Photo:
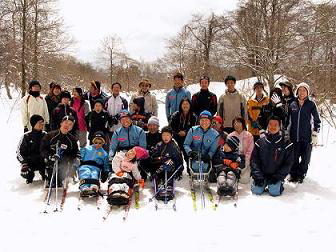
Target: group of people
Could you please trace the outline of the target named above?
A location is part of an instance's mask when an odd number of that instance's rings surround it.
[[[289,182],[302,183],[307,173],[313,144],[317,144],[317,137],[320,127],[320,120],[316,105],[309,96],[310,88],[305,82],[297,86],[295,93],[293,85],[289,82],[280,83],[280,87],[273,88],[268,96],[263,83],[258,81],[253,85],[254,95],[247,100],[236,88],[236,79],[232,76],[225,77],[226,92],[217,99],[217,95],[209,91],[210,78],[206,76],[200,77],[200,91],[192,95],[184,86],[184,76],[178,72],[174,77],[174,87],[167,92],[165,104],[168,125],[161,128],[158,116],[158,106],[155,95],[150,92],[151,84],[147,79],[139,82],[139,90],[132,95],[129,103],[120,94],[122,87],[118,82],[111,84],[111,97],[103,92],[99,81],[91,81],[89,90],[85,94],[82,88],[76,86],[72,91],[72,95],[56,83],[51,83],[49,93],[45,98],[40,95],[41,86],[38,81],[30,81],[29,86],[29,93],[22,99],[21,106],[24,135],[20,141],[16,155],[21,165],[21,175],[28,183],[32,183],[35,171],[39,171],[47,187],[63,186],[67,178],[72,177],[77,173],[80,181],[80,191],[83,196],[97,195],[101,183],[108,181],[108,201],[112,204],[126,204],[130,196],[129,191],[136,185],[142,185],[146,179],[153,180],[156,188],[166,184],[165,194],[173,198],[174,179],[181,179],[185,166],[189,175],[201,173],[209,174],[208,181],[217,183],[217,194],[222,195],[232,195],[236,193],[238,183],[249,183],[252,176],[251,191],[260,196],[266,189],[273,197],[282,194],[284,181],[289,173]],[[58,184],[51,180],[56,164],[58,168]],[[167,176],[172,178],[167,182]]]

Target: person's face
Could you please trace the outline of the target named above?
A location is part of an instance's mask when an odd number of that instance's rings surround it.
[[[301,87],[298,89],[298,96],[300,100],[304,100],[308,95],[308,93],[306,89],[307,88]]]
[[[33,85],[31,90],[34,92],[39,92],[41,89],[39,85],[34,85],[34,87]]]
[[[204,79],[202,81],[201,79],[200,85],[202,90],[207,90],[209,86],[209,84],[208,80]]]
[[[235,89],[235,82],[232,80],[228,80],[226,83],[227,87],[229,92],[233,92]]]
[[[103,110],[103,107],[101,103],[97,102],[94,106],[94,110],[99,113],[100,112]]]
[[[140,86],[141,93],[142,92],[146,93],[149,89],[149,84],[147,83],[141,83]]]
[[[133,107],[132,105],[134,111],[140,111],[140,108],[137,104],[133,103]]]
[[[78,98],[79,97],[79,93],[75,90],[77,89],[73,89],[72,93],[75,98]]]
[[[41,120],[39,121],[35,124],[34,129],[38,131],[42,131],[44,127],[44,120]]]
[[[262,96],[263,92],[263,87],[261,86],[257,86],[255,90],[257,96]]]
[[[111,90],[114,96],[115,94],[116,96],[119,95],[119,94],[121,90],[120,86],[116,84],[115,84]]]
[[[124,117],[120,119],[120,121],[123,127],[128,128],[131,124],[132,122],[130,118],[128,117]]]
[[[53,89],[53,95],[57,96],[61,93],[61,89],[57,87]]]
[[[174,78],[174,86],[177,88],[181,88],[183,85],[183,80],[179,78]]]
[[[162,140],[165,144],[169,143],[172,139],[172,135],[168,132],[163,132],[162,135]]]
[[[183,101],[182,106],[181,104],[182,108],[182,111],[186,113],[189,112],[190,108],[190,105],[188,101]]]
[[[280,126],[278,121],[276,120],[270,120],[268,124],[268,132],[273,135],[279,132],[280,130]]]
[[[200,121],[200,126],[205,130],[206,130],[210,127],[211,123],[211,120],[207,118],[201,118]]]
[[[281,86],[281,87],[283,95],[288,96],[290,95],[290,91],[288,87],[284,85]]]
[[[105,144],[104,143],[103,139],[97,138],[97,140],[96,138],[94,142],[93,142],[97,149],[99,148],[103,148],[101,147]]]
[[[74,126],[74,122],[73,122],[70,120],[66,120],[62,122],[61,125],[60,130],[61,128],[62,133],[65,133],[63,134],[67,133],[72,130],[73,126]]]
[[[243,126],[241,122],[237,121],[234,122],[234,127],[235,131],[237,131],[239,133],[243,131]]]
[[[131,150],[127,151],[126,156],[128,160],[132,160],[136,157],[136,153],[134,149],[129,149]]]
[[[220,123],[215,120],[212,120],[212,128],[213,128],[218,131],[220,131],[222,126]]]
[[[69,105],[70,101],[71,100],[67,97],[63,97],[61,101],[62,104]]]
[[[153,134],[158,132],[159,126],[154,124],[148,124],[147,127],[148,127],[148,131]]]
[[[226,143],[224,145],[224,151],[227,152],[232,152],[232,150],[230,146]]]

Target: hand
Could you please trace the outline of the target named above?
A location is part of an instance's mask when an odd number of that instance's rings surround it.
[[[29,168],[27,163],[23,163],[25,164],[21,164],[21,176],[26,179],[28,178]]]
[[[224,159],[223,161],[224,165],[230,166],[230,165],[233,161],[228,159]]]
[[[28,132],[29,131],[27,127],[24,127],[24,133]]]
[[[238,169],[239,166],[238,162],[233,162],[228,166],[234,170]]]
[[[122,171],[120,171],[115,174],[119,177],[122,177],[124,174],[124,172]]]
[[[209,154],[204,154],[201,156],[201,160],[206,163],[209,163],[211,160],[211,158]]]
[[[186,136],[186,132],[184,131],[179,131],[178,135],[181,137],[182,137]]]
[[[101,175],[101,182],[104,183],[106,182],[108,177],[108,173],[106,172],[102,172]]]
[[[316,146],[318,143],[318,132],[317,131],[313,131],[311,136],[312,140],[312,142],[311,142],[313,146]]]
[[[272,102],[276,105],[276,107],[282,106],[281,99],[278,95],[279,94],[273,93],[272,97],[271,98]]]
[[[265,130],[259,130],[259,134],[260,138],[264,138],[266,135],[266,134]]]
[[[259,187],[264,185],[264,180],[262,179],[254,179],[254,185]]]
[[[188,156],[193,160],[197,160],[198,158],[198,152],[194,151],[192,151],[188,153]]]
[[[166,165],[170,167],[172,167],[174,164],[172,160],[170,159],[169,159],[165,162],[165,166]]]

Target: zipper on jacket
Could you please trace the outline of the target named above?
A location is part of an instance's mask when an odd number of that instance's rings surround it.
[[[301,107],[299,102],[298,101],[299,109],[298,117],[297,132],[297,142],[299,142],[299,132],[300,118],[301,108],[303,107],[304,103],[303,103]]]

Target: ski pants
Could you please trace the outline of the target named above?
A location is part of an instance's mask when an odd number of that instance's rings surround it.
[[[88,179],[92,179],[99,180],[100,174],[100,169],[97,167],[89,165],[83,165],[79,167],[78,171],[79,179],[81,180]],[[80,186],[80,190],[84,189],[85,188],[90,188],[91,184],[83,184],[81,185]]]
[[[293,143],[294,149],[294,162],[290,172],[291,177],[296,178],[303,178],[306,176],[311,157],[312,147],[311,143],[305,142],[295,142]]]
[[[283,188],[282,181],[280,181],[275,184],[270,184],[265,180],[263,185],[261,186],[256,186],[254,182],[251,185],[251,190],[253,194],[260,195],[264,193],[266,187],[268,187],[268,191],[270,195],[276,197],[276,196],[280,196],[283,190]]]
[[[27,180],[33,180],[33,179],[35,175],[35,171],[39,171],[40,174],[43,180],[46,178],[45,172],[46,168],[44,162],[42,160],[33,162],[35,161],[28,160],[27,164],[28,164],[29,169],[28,173]]]

